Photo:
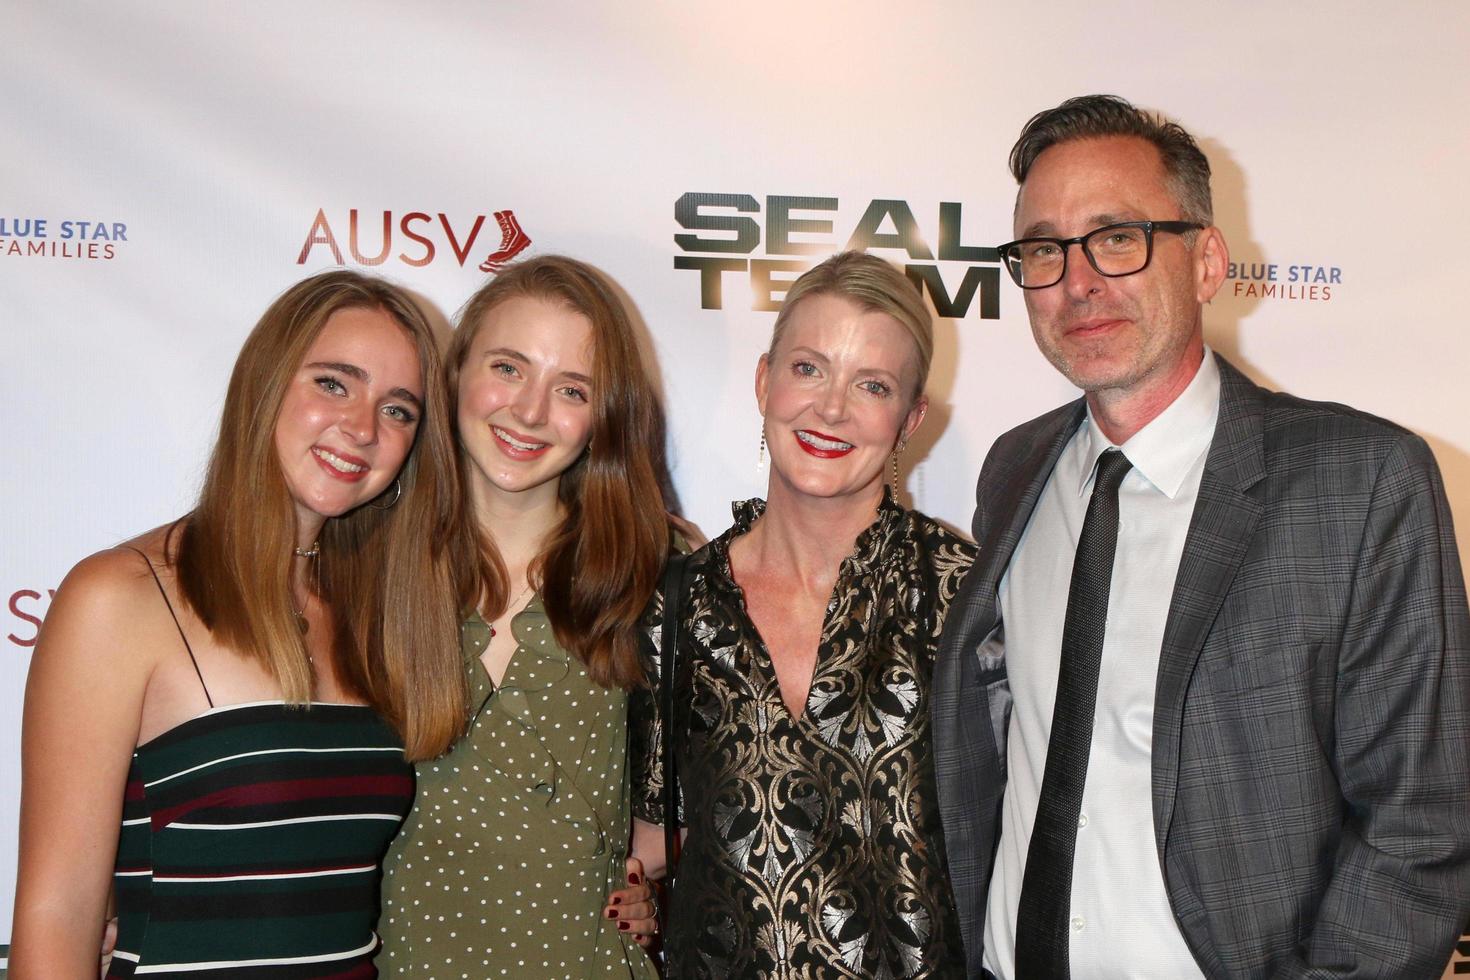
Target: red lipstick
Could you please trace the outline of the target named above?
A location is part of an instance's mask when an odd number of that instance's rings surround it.
[[[355,483],[365,478],[371,470],[370,464],[364,459],[342,451],[328,449],[321,446],[313,446],[311,452],[313,458],[322,470],[335,479],[350,483]]]
[[[833,436],[814,430],[803,429],[795,431],[794,436],[800,448],[810,455],[825,459],[841,458],[852,452],[855,447],[850,443]]]

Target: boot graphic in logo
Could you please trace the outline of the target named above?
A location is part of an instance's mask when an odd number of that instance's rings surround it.
[[[504,210],[493,213],[502,232],[502,240],[499,248],[488,256],[479,266],[480,271],[493,273],[497,273],[512,259],[530,245],[532,241],[521,228],[512,210]]]

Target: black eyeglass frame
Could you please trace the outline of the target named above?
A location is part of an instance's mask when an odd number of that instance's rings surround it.
[[[1046,237],[1024,238],[998,246],[997,251],[1002,263],[1018,287],[1025,289],[1040,289],[1049,288],[1059,283],[1065,278],[1070,245],[1077,244],[1091,266],[1099,275],[1110,278],[1121,278],[1137,274],[1147,269],[1151,262],[1155,232],[1182,234],[1192,231],[1203,230],[1206,226],[1197,222],[1145,220],[1141,221],[1119,222],[1099,227],[1083,235],[1065,239]],[[1100,269],[1087,243],[1094,236],[1120,228],[1135,228],[1144,230],[1146,250],[1144,262],[1138,269],[1125,273],[1109,273]],[[1044,242],[1056,245],[1061,249],[1062,261],[1059,273],[1056,279],[1043,285],[1028,285],[1021,282],[1020,259],[1013,261],[1009,256],[1010,251],[1023,244]]]

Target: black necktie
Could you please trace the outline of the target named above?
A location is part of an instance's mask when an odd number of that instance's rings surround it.
[[[1016,980],[1066,980],[1070,976],[1068,923],[1076,833],[1087,772],[1118,525],[1118,488],[1132,464],[1119,450],[1102,453],[1076,552],[1071,577],[1061,650],[1060,669],[1044,774],[1025,867],[1017,919]]]

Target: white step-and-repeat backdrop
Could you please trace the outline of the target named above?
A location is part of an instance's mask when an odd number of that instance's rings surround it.
[[[563,252],[594,262],[625,288],[655,349],[670,422],[670,460],[683,511],[710,533],[726,526],[729,501],[762,491],[752,379],[784,281],[837,248],[862,246],[903,264],[927,285],[941,319],[929,421],[906,457],[904,480],[915,506],[966,529],[979,462],[998,433],[1075,395],[1034,350],[1020,297],[987,248],[1010,238],[1013,193],[1004,158],[1025,119],[1073,94],[1109,90],[1178,118],[1202,140],[1215,168],[1216,208],[1236,265],[1206,317],[1209,341],[1265,385],[1350,403],[1413,427],[1436,449],[1470,555],[1470,330],[1461,307],[1466,268],[1470,6],[1452,3],[1008,4],[847,2],[434,4],[371,2],[213,4],[12,0],[0,7],[0,297],[6,353],[0,362],[5,417],[0,606],[0,950],[9,939],[21,700],[28,659],[53,588],[78,558],[183,513],[195,494],[230,367],[244,335],[274,295],[302,276],[339,265],[370,269],[411,288],[448,318],[485,276],[478,267],[498,251]],[[109,637],[96,637],[96,683],[106,685]]]

